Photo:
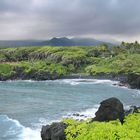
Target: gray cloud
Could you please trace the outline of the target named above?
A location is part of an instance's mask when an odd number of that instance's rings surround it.
[[[112,36],[117,39],[126,39],[130,40],[131,38],[135,39],[140,40],[140,14],[139,16],[140,11],[139,7],[140,5],[140,0],[106,0],[73,0],[69,1],[63,0],[7,0],[0,0],[0,39],[33,39],[31,38],[39,39],[43,39],[55,36],[91,36],[96,37],[105,36],[108,38],[112,38]]]

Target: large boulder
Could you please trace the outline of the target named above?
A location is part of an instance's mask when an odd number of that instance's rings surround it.
[[[112,97],[114,98],[110,98],[105,100],[100,103],[101,104],[98,110],[95,114],[96,116],[97,117],[93,118],[93,121],[107,121],[119,119],[123,124],[124,114],[124,110],[123,105],[119,99]]]
[[[62,122],[57,122],[59,123],[53,123],[50,125],[43,126],[41,132],[41,136],[42,140],[66,140],[65,130],[66,126],[67,125]]]

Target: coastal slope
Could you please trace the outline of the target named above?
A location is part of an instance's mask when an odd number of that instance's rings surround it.
[[[16,80],[20,79],[25,80],[29,79],[36,80],[50,80],[62,78],[66,76],[75,74],[80,75],[84,75],[91,76],[97,78],[103,78],[121,81],[124,85],[128,85],[132,88],[140,88],[140,45],[138,42],[130,43],[126,43],[122,42],[122,44],[118,46],[109,47],[105,44],[97,46],[82,46],[54,47],[50,46],[36,47],[32,47],[10,48],[6,48],[0,49],[0,80]]]

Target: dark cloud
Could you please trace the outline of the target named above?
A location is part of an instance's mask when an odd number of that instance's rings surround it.
[[[140,4],[140,0],[80,0],[72,0],[70,1],[62,0],[6,0],[1,0],[0,3],[0,39],[26,39],[30,38],[43,39],[55,36],[105,36],[109,38],[113,37],[117,39],[123,38],[126,39],[135,38],[140,40],[140,27],[139,29],[140,21],[140,14],[139,16],[140,10],[139,8]]]

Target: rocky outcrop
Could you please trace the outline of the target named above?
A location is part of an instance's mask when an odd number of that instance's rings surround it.
[[[120,81],[121,82],[117,85],[120,86],[125,86],[129,88],[136,89],[140,89],[140,75],[133,73],[124,74],[126,73],[122,74],[124,73],[117,74],[111,73],[108,74],[104,73],[100,73],[95,76],[94,77],[94,78],[101,79],[107,79]]]
[[[136,89],[140,89],[140,75],[133,74],[129,74],[127,77],[127,79],[128,80],[124,81],[130,85],[130,88]]]
[[[54,123],[50,125],[43,126],[41,132],[41,136],[42,140],[66,140],[65,130],[66,126],[67,125],[62,122],[57,122],[59,123]]]
[[[16,72],[9,76],[4,75],[0,75],[0,81],[11,80],[15,80],[19,79],[24,80],[30,80],[28,79],[35,80],[47,80],[64,79],[73,79],[77,78],[86,79],[99,79],[103,80],[104,79],[108,79],[114,81],[120,81],[120,83],[118,84],[113,84],[116,85],[121,86],[125,86],[129,88],[136,89],[140,89],[140,75],[139,75],[132,73],[127,74],[119,73],[121,74],[109,73],[99,73],[93,76],[92,75],[82,74],[77,74],[61,75],[55,72],[53,73],[51,73],[47,71],[33,71],[29,73],[24,72],[24,70],[25,69],[16,67],[14,70]]]
[[[131,107],[127,110],[125,110],[125,116],[128,116],[129,114],[138,113],[140,109],[140,107],[134,106],[129,106]]]
[[[100,104],[101,104],[98,110],[95,114],[96,115],[95,118],[93,118],[91,122],[88,123],[92,123],[94,121],[98,121],[102,122],[105,121],[109,121],[119,119],[123,124],[124,117],[132,113],[136,113],[139,112],[140,108],[140,107],[132,106],[127,110],[124,111],[123,105],[120,100],[114,97],[107,99],[101,102]],[[41,132],[41,136],[42,140],[66,140],[65,130],[67,126],[67,125],[62,122],[56,122],[58,123],[53,123],[50,125],[43,126]],[[80,114],[76,114],[78,113],[72,115],[76,116],[80,116]]]
[[[140,75],[133,73],[124,74],[126,73],[122,74],[124,73],[117,74],[111,73],[108,74],[104,73],[100,73],[95,76],[94,77],[94,78],[101,79],[107,79],[120,81],[121,82],[117,85],[120,86],[125,86],[129,88],[136,89],[140,89]]]
[[[101,104],[98,110],[95,114],[96,115],[94,119],[93,117],[93,121],[107,121],[119,119],[123,124],[124,114],[124,110],[123,105],[119,99],[112,97],[114,98],[110,98],[105,100],[100,103]]]

